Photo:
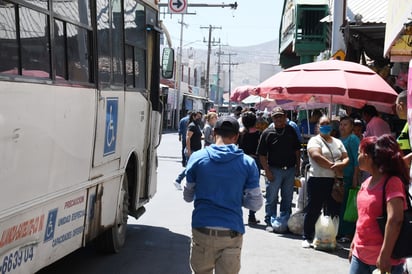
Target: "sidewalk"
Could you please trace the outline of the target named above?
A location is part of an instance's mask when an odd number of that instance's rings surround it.
[[[242,252],[242,267],[240,273],[243,274],[259,273],[263,274],[274,273],[294,273],[298,274],[302,273],[309,274],[347,274],[349,271],[349,265],[348,256],[350,243],[341,244],[337,243],[337,248],[332,252],[319,251],[312,248],[301,248],[302,236],[290,233],[282,234],[271,233],[266,231],[264,221],[265,211],[264,206],[256,213],[256,217],[260,220],[260,225],[250,226],[247,225],[248,210],[244,210],[244,218],[246,225],[246,230]],[[296,210],[298,194],[294,191],[293,206],[293,214]],[[265,195],[265,181],[262,175],[260,181],[262,191]]]

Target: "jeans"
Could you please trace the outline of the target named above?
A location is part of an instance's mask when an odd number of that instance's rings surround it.
[[[324,214],[332,217],[339,216],[340,206],[331,196],[332,187],[334,183],[334,178],[318,177],[310,177],[307,182],[306,186],[308,199],[307,204],[304,210],[305,214],[304,219],[304,228],[303,239],[312,240],[314,236],[315,232],[315,225],[317,220],[320,215],[322,208],[324,208]]]
[[[185,152],[186,144],[186,138],[182,138],[182,151],[181,149],[182,157],[182,166],[185,167],[187,163],[187,161]]]
[[[350,222],[346,221],[343,219],[347,203],[347,202],[349,191],[352,187],[352,182],[353,174],[350,175],[352,176],[344,176],[344,186],[345,190],[344,199],[341,205],[340,212],[339,221],[339,225],[338,236],[344,236],[352,238],[355,232],[356,225],[356,221],[354,222]]]
[[[364,263],[354,256],[352,256],[349,272],[349,274],[371,274],[377,267],[374,265],[369,265]],[[391,273],[392,274],[402,274],[403,272],[403,264],[399,264],[399,265],[392,266]]]
[[[181,184],[182,180],[186,177],[186,169],[183,169],[182,171],[178,176],[175,181],[180,184]]]
[[[291,209],[293,196],[294,186],[295,171],[295,167],[284,169],[273,167],[269,167],[274,177],[273,181],[266,180],[266,193],[265,212],[266,210],[265,220],[266,224],[271,224],[270,217],[277,218],[277,213],[278,195],[280,190],[281,194],[280,213],[291,214]]]
[[[186,152],[187,154],[186,147],[185,145],[184,148],[182,151],[182,157],[184,157],[184,163],[182,159],[182,163],[183,167],[186,167],[186,165],[190,157],[187,157]],[[182,171],[178,176],[175,181],[180,184],[181,184],[182,180],[186,177],[186,168],[182,170]],[[182,145],[183,147],[183,143],[182,141]]]

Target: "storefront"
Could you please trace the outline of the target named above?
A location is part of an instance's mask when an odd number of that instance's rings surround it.
[[[210,101],[205,97],[198,94],[202,94],[203,90],[197,87],[193,87],[186,84],[182,82],[182,89],[179,93],[174,87],[174,81],[162,79],[160,87],[161,91],[162,100],[164,108],[163,119],[163,129],[177,129],[177,123],[181,118],[185,116],[188,111],[200,111],[204,112],[211,107],[209,107]],[[181,111],[178,115],[177,112],[178,109]],[[178,108],[178,101],[180,105]],[[180,98],[178,99],[178,93]],[[179,117],[176,117],[177,114]]]
[[[396,76],[394,86],[399,91],[406,90],[408,79],[408,64],[412,57],[412,2],[409,0],[398,0],[396,1],[389,1],[384,46],[384,56],[390,59],[393,64],[392,70],[392,74]]]
[[[390,58],[391,62],[408,62],[412,57],[412,2],[409,0],[399,0],[395,1],[389,1],[385,36],[384,55]]]

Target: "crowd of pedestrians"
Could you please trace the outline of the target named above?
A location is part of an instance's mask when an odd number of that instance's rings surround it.
[[[252,227],[261,223],[255,215],[263,203],[259,176],[264,176],[264,225],[267,232],[288,233],[287,222],[293,212],[292,203],[295,179],[304,176],[306,200],[304,205],[302,247],[310,248],[315,235],[315,224],[321,214],[340,218],[336,241],[350,244],[350,274],[370,273],[377,268],[393,273],[402,273],[404,261],[390,259],[390,250],[396,237],[378,234],[377,224],[370,224],[380,213],[382,206],[379,202],[384,181],[388,179],[387,204],[389,219],[397,221],[404,207],[409,181],[407,170],[412,158],[407,122],[397,140],[393,137],[389,124],[381,118],[374,106],[367,105],[358,112],[331,118],[318,109],[311,112],[310,116],[297,121],[280,107],[274,108],[267,118],[254,108],[244,109],[238,105],[230,116],[219,117],[215,110],[205,114],[205,127],[201,129],[202,112],[192,112],[179,123],[179,138],[182,142],[182,166],[186,167],[174,182],[176,188],[183,191],[185,200],[195,205],[192,217],[192,234],[191,267],[195,273],[237,273],[240,268],[240,253],[244,228],[242,206],[249,210],[247,223]],[[345,221],[343,217],[346,209],[348,194],[351,189],[358,190],[358,221]],[[399,119],[406,119],[406,91],[399,94],[395,104]],[[338,179],[344,182],[344,201],[337,201],[331,196],[333,186]],[[389,231],[396,236],[399,231],[395,227]],[[301,149],[303,144],[307,146],[306,150]],[[181,183],[186,175],[186,184]],[[230,255],[224,252],[231,249]],[[307,164],[308,169],[301,167]],[[301,160],[306,158],[308,163]]]

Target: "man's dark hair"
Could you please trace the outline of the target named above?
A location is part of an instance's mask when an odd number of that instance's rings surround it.
[[[235,136],[236,135],[238,134],[231,131],[219,130],[217,130],[215,129],[214,131],[216,135],[218,135],[225,138],[230,138]]]
[[[234,110],[234,112],[242,112],[243,108],[241,106],[237,106]]]
[[[362,109],[362,113],[365,114],[366,114],[372,117],[378,116],[378,113],[375,107],[371,105],[365,105]]]
[[[257,119],[255,114],[251,111],[247,111],[247,112],[242,113],[241,117],[242,121],[244,127],[248,129],[253,127],[254,125],[255,127],[256,121]]]
[[[347,122],[348,120],[353,127],[354,124],[354,119],[352,117],[348,116],[344,116],[340,118],[340,122],[343,121],[347,120]]]
[[[224,117],[220,117],[217,121],[215,125],[214,130],[215,134],[224,137],[231,137],[236,136],[239,132],[239,125],[238,121],[235,118],[228,116]]]

